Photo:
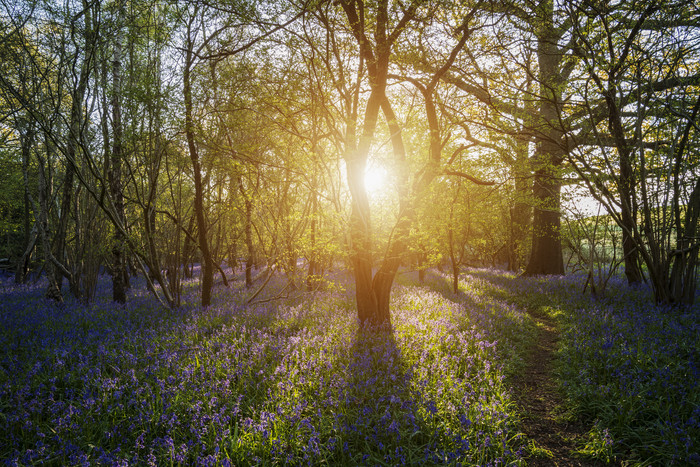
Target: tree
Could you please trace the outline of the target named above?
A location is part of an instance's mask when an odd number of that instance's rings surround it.
[[[640,262],[646,266],[657,301],[668,303],[693,303],[697,279],[696,263],[700,244],[697,240],[700,187],[698,183],[698,162],[695,156],[699,142],[697,125],[700,103],[697,87],[700,82],[700,40],[697,34],[697,21],[700,11],[663,1],[640,1],[632,7],[617,6],[613,12],[607,2],[584,2],[571,11],[576,18],[575,35],[584,64],[585,78],[581,91],[587,98],[584,105],[597,146],[596,150],[572,152],[572,161],[579,174],[621,229],[626,276],[631,285],[642,281]]]
[[[115,36],[113,48],[112,75],[113,80],[112,99],[111,105],[112,111],[112,139],[113,143],[111,154],[105,162],[109,164],[107,173],[115,214],[124,225],[126,220],[124,208],[122,181],[123,148],[122,111],[122,19],[124,15],[122,2],[118,1],[115,6]],[[124,239],[120,230],[116,229],[114,233],[111,268],[112,278],[113,301],[124,304],[126,300],[126,289],[128,285],[128,276],[126,268],[125,247]]]
[[[80,271],[68,264],[66,254],[67,238],[75,193],[76,160],[86,137],[82,129],[86,118],[85,105],[97,43],[96,31],[98,23],[94,6],[82,3],[81,13],[75,20],[70,11],[55,13],[49,6],[43,13],[48,19],[48,25],[29,24],[36,19],[34,10],[23,11],[19,9],[9,15],[12,27],[9,36],[14,38],[17,53],[13,58],[19,80],[13,82],[4,75],[0,84],[4,90],[31,121],[31,125],[44,135],[46,158],[37,150],[39,178],[38,202],[34,209],[38,214],[38,230],[46,260],[45,267],[49,281],[46,296],[54,300],[62,301],[61,283],[64,277],[68,279],[71,292],[80,297]],[[53,204],[51,168],[45,162],[51,161],[54,149],[59,150],[65,157],[61,196],[56,223],[50,221]],[[46,35],[36,40],[30,39],[35,29],[48,31]],[[65,137],[59,137],[59,130],[65,133]]]
[[[389,304],[393,280],[406,252],[411,227],[416,215],[416,199],[423,195],[435,177],[442,172],[441,164],[442,146],[433,93],[440,79],[452,65],[471,32],[469,24],[475,10],[467,10],[452,34],[461,38],[448,50],[443,62],[425,84],[409,79],[419,90],[424,100],[426,115],[430,125],[428,160],[420,173],[415,176],[413,184],[409,185],[409,166],[400,123],[387,90],[393,51],[400,38],[407,35],[410,28],[421,24],[440,10],[440,5],[412,2],[406,6],[383,1],[371,6],[360,2],[347,0],[340,2],[350,31],[358,47],[361,73],[366,72],[370,92],[365,105],[361,134],[356,139],[354,126],[351,121],[346,131],[346,146],[345,157],[348,184],[352,198],[352,211],[350,223],[351,257],[355,280],[358,317],[363,322],[390,323]],[[368,157],[377,129],[380,112],[383,116],[389,133],[397,174],[398,210],[397,221],[380,267],[374,276],[372,270],[372,246],[370,222],[370,206],[364,180]],[[373,37],[368,34],[369,30],[375,31]]]
[[[215,39],[217,33],[204,39],[204,43],[195,48],[195,42],[199,31],[204,28],[204,17],[200,18],[200,11],[198,7],[193,7],[187,21],[184,50],[185,58],[183,70],[183,92],[185,111],[185,133],[193,172],[195,192],[194,199],[194,215],[196,220],[198,244],[202,254],[202,281],[201,306],[206,307],[210,305],[211,299],[211,291],[213,283],[213,263],[209,247],[207,222],[205,218],[204,197],[204,191],[201,165],[197,146],[195,140],[195,130],[192,95],[192,74],[197,56],[211,40]]]

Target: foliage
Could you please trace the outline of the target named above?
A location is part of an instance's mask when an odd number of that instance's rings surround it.
[[[0,150],[0,170],[6,178],[0,186],[0,239],[0,258],[8,258],[15,255],[24,248],[22,237],[22,224],[24,205],[24,191],[22,179],[21,162],[17,161],[12,151]]]

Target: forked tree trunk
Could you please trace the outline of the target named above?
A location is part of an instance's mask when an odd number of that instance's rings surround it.
[[[365,170],[369,151],[376,127],[381,101],[384,97],[384,89],[375,88],[370,95],[365,112],[365,120],[359,147],[346,157],[347,177],[348,183],[352,197],[352,209],[350,223],[351,252],[351,260],[355,281],[356,302],[359,321],[380,324],[390,319],[388,310],[381,310],[378,305],[379,299],[373,285],[372,265],[373,267],[369,201],[364,181]],[[377,289],[385,300],[388,292],[385,288],[390,285],[393,280],[379,279]]]
[[[618,184],[620,200],[620,212],[622,232],[622,242],[626,277],[629,284],[632,285],[641,283],[643,279],[639,259],[639,253],[633,237],[636,223],[633,201],[635,197],[635,179],[631,161],[632,151],[626,139],[618,106],[614,82],[617,77],[610,75],[609,90],[604,94],[608,110],[608,125],[614,139],[619,155],[620,174]]]
[[[385,94],[390,64],[391,50],[406,24],[414,19],[419,3],[412,3],[404,10],[403,25],[391,30],[390,26],[388,2],[371,3],[375,10],[373,44],[367,35],[369,24],[365,24],[368,3],[349,0],[340,0],[339,4],[346,14],[350,28],[360,48],[361,63],[366,63],[371,91],[365,108],[364,121],[359,143],[355,146],[353,124],[348,127],[348,146],[346,150],[347,179],[352,199],[352,210],[350,226],[351,256],[355,280],[358,317],[361,321],[378,325],[387,324],[391,328],[389,307],[391,288],[406,248],[410,227],[414,219],[415,199],[409,197],[408,176],[408,167],[405,160],[405,150],[398,121]],[[399,168],[399,215],[387,253],[378,272],[372,278],[372,250],[369,201],[364,181],[365,170],[371,144],[374,137],[380,108],[383,112],[389,130],[396,164]],[[440,169],[441,136],[432,96],[436,85],[452,64],[470,34],[466,17],[463,24],[462,38],[452,51],[448,60],[432,77],[428,86],[418,85],[425,97],[426,112],[430,127],[430,150],[429,163],[414,185],[415,194],[422,194]]]

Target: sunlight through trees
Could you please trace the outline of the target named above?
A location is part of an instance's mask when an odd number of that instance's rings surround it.
[[[417,1],[147,2],[121,0],[59,3],[28,0],[2,3],[0,46],[1,164],[13,181],[0,191],[3,267],[12,268],[19,283],[40,272],[50,277],[47,295],[60,302],[64,278],[75,296],[89,302],[100,271],[112,274],[114,300],[123,304],[133,274],[144,274],[151,292],[167,307],[179,306],[182,283],[201,264],[201,306],[209,306],[214,282],[229,283],[223,265],[245,268],[247,287],[259,290],[273,274],[283,274],[290,290],[323,288],[325,274],[339,268],[353,271],[358,319],[378,323],[390,321],[389,298],[399,268],[449,267],[457,277],[462,266],[489,265],[533,275],[557,275],[581,268],[598,277],[620,267],[632,285],[649,280],[660,303],[693,302],[698,274],[700,201],[698,109],[700,105],[700,11],[694,3],[648,0],[623,3],[588,1],[564,2]],[[598,213],[571,217],[576,201],[561,200],[581,189],[603,209]]]

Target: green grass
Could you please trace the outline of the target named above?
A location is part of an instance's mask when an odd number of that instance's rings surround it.
[[[555,320],[562,332],[557,358],[557,376],[567,403],[565,410],[592,427],[578,451],[580,455],[607,461],[612,460],[630,465],[691,465],[700,463],[700,323],[700,306],[686,307],[659,306],[654,304],[651,292],[647,287],[629,288],[621,277],[611,280],[605,297],[597,299],[582,293],[585,276],[523,278],[486,271],[474,271],[478,275],[491,283],[490,294],[512,301]]]

